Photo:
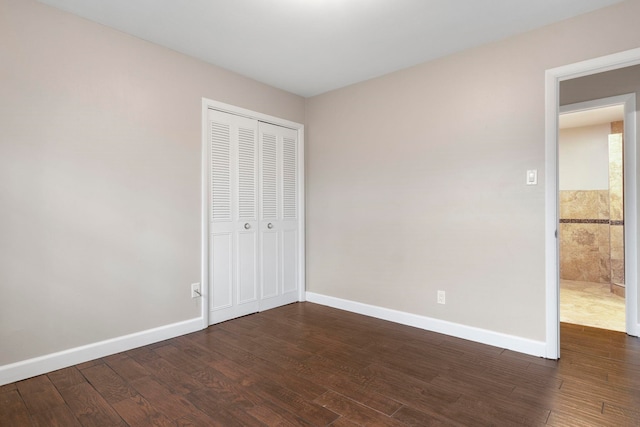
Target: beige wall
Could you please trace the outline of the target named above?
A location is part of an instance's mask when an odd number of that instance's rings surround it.
[[[304,122],[304,99],[40,4],[33,0],[0,0],[0,365],[42,355],[200,316],[199,302],[190,299],[190,283],[200,281],[200,222],[201,98],[205,97],[299,122]]]
[[[558,184],[559,190],[605,190],[609,188],[609,163],[608,159],[609,153],[608,141],[610,132],[610,122],[601,124],[563,129],[559,129],[558,146]]]
[[[633,93],[640,94],[640,65],[635,65],[610,71],[564,81],[560,83],[560,105],[566,105],[609,97]]]
[[[545,340],[544,155],[544,70],[640,46],[637,18],[640,14],[640,1],[634,0],[538,30],[308,99],[307,104],[307,253],[308,291],[399,310],[537,340]],[[525,186],[525,170],[538,169],[539,185]],[[447,305],[436,305],[436,290],[447,290]],[[615,27],[603,26],[601,22],[616,22]]]

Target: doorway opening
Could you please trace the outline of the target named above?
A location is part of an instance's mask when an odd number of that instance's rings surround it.
[[[560,107],[558,142],[559,229],[560,321],[622,332],[626,332],[624,258],[624,194],[623,163],[624,103],[610,105],[616,98],[569,105]]]
[[[637,231],[638,209],[637,178],[636,165],[638,161],[636,145],[636,94],[640,92],[637,72],[634,67],[640,65],[640,48],[638,48],[547,70],[545,76],[545,222],[546,343],[545,357],[557,360],[560,356],[560,279],[558,234],[559,222],[558,177],[558,128],[559,106],[567,104],[619,94],[625,104],[624,176],[626,185],[624,189],[625,204],[624,208],[625,272],[625,285],[626,331],[629,335],[638,336],[640,332],[640,322],[638,316],[640,302],[637,291],[638,265],[638,238]],[[577,95],[584,98],[570,101],[560,102],[560,85],[598,76],[604,80],[594,84],[581,84]],[[628,74],[629,79],[610,78],[610,72]],[[584,97],[585,91],[594,92],[606,92],[595,96]]]

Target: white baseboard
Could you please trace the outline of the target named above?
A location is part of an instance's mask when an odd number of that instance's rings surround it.
[[[190,320],[180,322],[131,334],[58,352],[6,365],[0,367],[0,386],[74,365],[139,347],[193,332],[203,329],[203,318],[195,318]]]
[[[381,307],[309,292],[305,292],[307,301],[389,321],[468,340],[535,356],[544,357],[546,353],[546,343],[469,326]]]

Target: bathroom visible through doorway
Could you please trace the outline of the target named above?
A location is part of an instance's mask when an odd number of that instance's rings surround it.
[[[624,226],[624,185],[623,172],[624,104],[608,105],[597,108],[598,104],[608,104],[607,99],[563,107],[559,119],[558,170],[559,205],[560,209],[558,236],[559,241],[560,287],[560,321],[625,332]]]

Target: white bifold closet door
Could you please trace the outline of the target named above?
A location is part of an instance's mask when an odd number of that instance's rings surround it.
[[[210,260],[209,323],[212,324],[290,303],[298,300],[298,236],[298,150],[297,131],[247,118],[209,109],[210,197]]]
[[[260,214],[260,248],[259,253],[261,274],[260,275],[260,309],[263,310],[287,304],[298,300],[298,213],[297,131],[282,127],[260,122],[259,126]]]

